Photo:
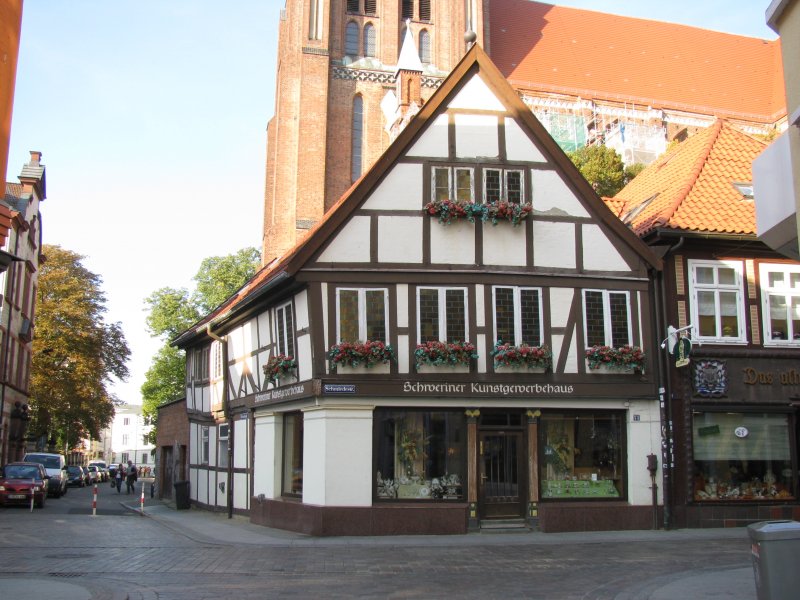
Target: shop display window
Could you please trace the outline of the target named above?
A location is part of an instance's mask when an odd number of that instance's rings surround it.
[[[466,436],[466,419],[463,412],[442,412],[390,410],[377,410],[375,416],[376,438],[376,495],[379,499],[411,501],[430,501],[463,500],[465,495],[466,462],[465,458]]]
[[[621,498],[624,493],[624,426],[623,413],[607,412],[578,412],[566,414],[542,414],[540,436],[542,464],[541,497],[545,499],[578,499]]]
[[[284,416],[283,441],[283,495],[296,496],[301,496],[303,487],[303,413],[289,413]]]
[[[725,501],[790,500],[795,498],[795,494],[790,442],[789,417],[785,414],[713,412],[698,411],[693,414],[693,498],[697,501]]]

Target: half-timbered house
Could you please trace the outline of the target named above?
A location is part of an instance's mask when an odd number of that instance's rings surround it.
[[[478,45],[474,45],[387,150],[292,251],[268,265],[226,303],[174,342],[187,351],[187,408],[191,424],[189,465],[192,501],[197,505],[249,514],[252,522],[319,535],[465,532],[499,523],[555,530],[650,528],[655,509],[649,457],[660,454],[661,438],[653,330],[657,295],[652,283],[662,263],[602,202]]]

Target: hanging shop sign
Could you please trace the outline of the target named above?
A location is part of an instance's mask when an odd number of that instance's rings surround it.
[[[681,337],[676,341],[672,354],[675,360],[675,367],[678,368],[686,366],[689,364],[689,360],[692,344],[689,338]]]

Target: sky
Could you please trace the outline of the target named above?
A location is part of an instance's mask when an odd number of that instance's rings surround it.
[[[260,248],[263,213],[266,125],[274,110],[277,31],[282,0],[25,0],[12,124],[7,181],[15,182],[32,149],[42,152],[47,171],[47,198],[41,207],[44,242],[82,254],[85,267],[102,278],[107,308],[106,321],[121,323],[131,352],[129,380],[112,384],[112,391],[122,402],[138,404],[147,368],[162,342],[147,334],[145,298],[162,287],[193,288],[192,278],[205,257],[227,255],[249,246]],[[657,0],[562,0],[553,4],[684,24],[773,40],[776,34],[764,24],[768,0]]]

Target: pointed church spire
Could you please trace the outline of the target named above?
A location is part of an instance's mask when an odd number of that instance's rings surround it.
[[[395,72],[395,76],[400,70],[423,72],[423,66],[416,48],[410,25],[410,20],[407,20],[405,34],[398,59],[398,63]]]

